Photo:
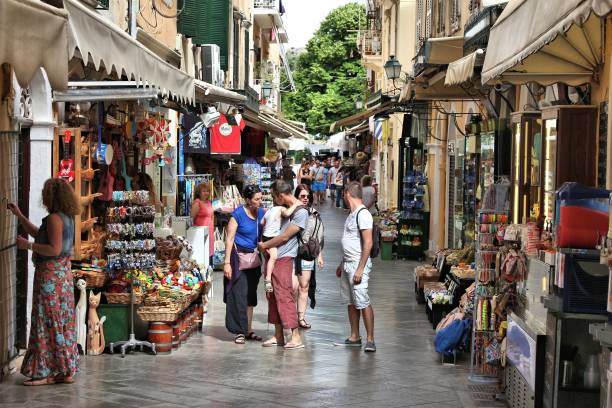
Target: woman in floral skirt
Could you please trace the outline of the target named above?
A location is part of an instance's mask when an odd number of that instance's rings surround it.
[[[78,372],[79,358],[76,337],[73,279],[70,261],[74,240],[74,216],[80,213],[80,205],[72,187],[67,183],[59,179],[50,179],[45,182],[42,193],[42,202],[50,214],[43,219],[41,226],[37,227],[25,217],[16,205],[9,204],[9,208],[29,235],[36,239],[33,243],[22,237],[17,238],[17,248],[31,250],[35,271],[30,336],[27,350],[20,372],[31,379],[24,382],[27,386],[61,383],[74,383],[74,375]]]

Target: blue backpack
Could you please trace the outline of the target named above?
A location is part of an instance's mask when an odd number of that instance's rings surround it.
[[[456,350],[462,348],[468,338],[469,338],[471,326],[471,320],[455,320],[445,328],[440,330],[436,335],[434,340],[435,350],[437,353],[451,354]]]

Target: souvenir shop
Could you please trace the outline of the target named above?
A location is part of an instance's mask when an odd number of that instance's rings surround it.
[[[53,152],[54,175],[73,185],[82,205],[82,214],[75,219],[75,246],[72,266],[76,281],[79,344],[85,353],[96,355],[106,351],[123,353],[144,346],[154,353],[169,353],[188,338],[202,322],[204,307],[202,300],[210,285],[210,273],[208,257],[208,231],[191,228],[187,230],[188,223],[174,216],[175,174],[178,113],[170,109],[151,106],[148,100],[112,101],[106,99],[89,102],[67,102],[58,104],[58,122],[62,125],[56,129]]]
[[[606,398],[607,381],[604,368],[608,365],[609,352],[605,342],[607,337],[608,257],[609,191],[586,186],[597,185],[597,152],[595,148],[597,109],[590,106],[555,106],[536,112],[517,112],[511,116],[509,131],[510,140],[500,143],[497,137],[485,138],[496,124],[488,122],[470,123],[468,129],[465,156],[477,151],[475,183],[468,189],[475,192],[473,199],[464,194],[464,216],[474,208],[473,240],[469,239],[470,231],[465,228],[463,248],[439,251],[432,265],[419,265],[415,270],[415,291],[436,331],[435,344],[443,362],[468,357],[471,369],[470,383],[491,385],[513,407],[528,402],[528,406],[599,406],[600,398]],[[507,149],[511,148],[509,177],[493,168],[504,168],[506,163],[494,151]],[[574,151],[578,145],[584,151],[579,155]]]

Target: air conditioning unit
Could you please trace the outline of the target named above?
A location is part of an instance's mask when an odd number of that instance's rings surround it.
[[[194,46],[193,49],[194,60],[195,70],[195,78],[200,80],[204,80],[202,78],[202,57],[201,55],[202,51],[200,46]]]
[[[220,64],[220,47],[215,44],[205,44],[201,46],[201,65],[202,73],[201,77],[203,81],[219,86],[223,86],[222,75]]]

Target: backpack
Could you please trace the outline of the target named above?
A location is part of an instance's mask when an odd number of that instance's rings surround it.
[[[380,251],[380,238],[379,229],[377,225],[373,221],[372,234],[372,246],[370,254],[370,258],[375,258],[379,255]],[[355,218],[358,229],[359,234],[361,240],[361,230],[359,224],[358,218],[361,211],[363,210],[370,211],[365,207],[360,209],[357,213]]]
[[[306,228],[298,235],[298,258],[308,261],[314,261],[319,255],[324,245],[324,230],[322,221],[318,212],[314,211],[309,211],[309,214]]]

